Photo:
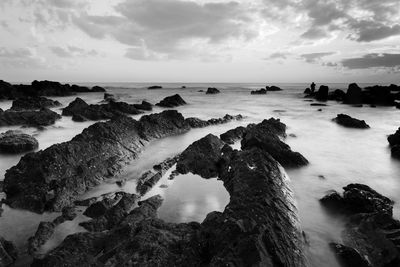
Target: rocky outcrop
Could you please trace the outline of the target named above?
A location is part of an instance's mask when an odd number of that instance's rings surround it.
[[[230,202],[223,212],[211,212],[201,224],[193,222],[176,224],[165,222],[156,218],[158,209],[161,205],[162,200],[160,196],[155,196],[139,203],[138,207],[134,209],[112,229],[99,232],[80,233],[68,236],[61,245],[52,251],[42,259],[36,259],[32,266],[75,266],[79,265],[94,266],[116,266],[133,264],[139,266],[219,266],[229,263],[233,266],[284,266],[303,267],[305,263],[295,206],[285,176],[281,172],[279,165],[267,152],[259,148],[253,148],[243,151],[234,151],[228,146],[220,147],[212,144],[223,142],[214,136],[208,136],[196,142],[198,149],[189,148],[183,152],[203,153],[209,147],[214,147],[213,155],[219,155],[216,162],[212,162],[213,166],[218,166],[218,174],[230,195]],[[179,159],[187,162],[187,166],[198,166],[189,160],[210,160],[205,157],[193,155],[189,158],[183,157]]]
[[[220,139],[226,143],[229,144],[234,144],[235,141],[241,140],[243,136],[247,129],[248,128],[244,127],[241,126],[230,130],[220,135]]]
[[[128,104],[124,102],[120,102],[110,101],[106,104],[90,105],[80,98],[76,98],[73,102],[70,103],[67,107],[63,109],[62,115],[67,116],[72,116],[73,121],[98,120],[110,119],[116,116],[126,114],[136,115],[141,113],[134,105]]]
[[[341,101],[343,101],[346,95],[346,94],[343,90],[337,89],[332,92],[329,92],[328,96],[328,100]]]
[[[327,101],[328,99],[329,91],[329,87],[324,85],[321,85],[319,89],[316,93],[315,96],[316,100],[321,101]]]
[[[141,110],[150,111],[152,110],[152,104],[146,101],[142,101],[142,103],[140,104],[133,104],[133,106],[137,109]]]
[[[104,93],[103,101],[101,102],[115,102],[117,101],[117,97],[115,95],[108,93]]]
[[[122,198],[125,193],[121,192],[118,192],[108,197],[108,196],[105,197],[101,200],[92,204],[84,211],[83,215],[84,215],[91,218],[96,218],[101,216],[105,214],[108,209],[109,209],[118,202]]]
[[[105,92],[104,88],[96,86],[91,89],[87,87],[75,85],[70,86],[69,84],[62,84],[58,82],[46,81],[38,81],[34,80],[30,85],[12,85],[4,81],[0,81],[0,99],[14,99],[26,97],[49,96],[69,96],[79,92]]]
[[[258,90],[255,90],[251,91],[251,95],[260,95],[267,94],[267,89],[262,88]]]
[[[334,249],[340,259],[341,258],[348,266],[352,263],[354,259],[364,259],[368,261],[366,265],[351,265],[352,266],[375,266],[379,267],[388,266],[399,266],[400,262],[400,248],[398,240],[400,239],[400,221],[393,219],[393,201],[375,191],[366,185],[358,184],[351,184],[343,188],[343,197],[336,192],[322,198],[320,202],[328,208],[345,214],[349,216],[343,235],[344,246],[346,246],[346,250],[351,252],[351,257],[343,257],[342,249]],[[361,255],[359,256],[355,255],[354,250]]]
[[[362,89],[355,83],[351,83],[353,84],[349,84],[348,89],[345,96],[344,101],[345,104],[352,104],[354,105],[361,104],[363,103],[362,98]]]
[[[63,207],[71,205],[81,194],[110,178],[132,159],[137,157],[149,141],[160,138],[187,132],[191,127],[181,114],[173,110],[168,110],[160,113],[142,116],[139,121],[122,115],[105,122],[99,122],[90,126],[70,141],[54,145],[42,151],[28,154],[21,158],[20,162],[6,172],[4,182],[4,190],[7,195],[7,203],[12,207],[26,209],[40,213],[47,211],[60,211]]]
[[[207,120],[207,121],[192,117],[185,119],[185,122],[189,124],[191,128],[201,128],[206,127],[211,125],[215,125],[227,123],[234,120],[239,120],[243,119],[243,116],[239,114],[239,115],[234,116],[227,114],[223,116],[225,117],[219,118],[214,118]]]
[[[400,159],[400,126],[399,129],[393,134],[389,135],[387,139],[391,148],[391,151],[392,157],[399,159]]]
[[[147,88],[151,90],[152,89],[162,89],[163,87],[162,86],[154,85],[155,86],[151,86]]]
[[[18,256],[18,254],[17,250],[15,246],[12,242],[8,241],[1,237],[0,238],[0,266],[9,266],[13,264],[16,260]]]
[[[61,117],[60,115],[46,108],[43,108],[37,111],[17,111],[7,110],[3,112],[0,112],[0,126],[8,126],[21,125],[37,127],[40,126],[46,126],[54,124],[56,120],[60,119]]]
[[[165,98],[155,105],[157,106],[171,108],[171,107],[175,107],[187,104],[182,98],[179,94],[176,94],[172,96],[169,96]]]
[[[282,89],[276,86],[272,85],[273,86],[266,86],[266,90],[269,91],[282,91]]]
[[[366,129],[371,127],[363,120],[360,120],[353,118],[348,115],[344,114],[338,114],[336,118],[332,119],[332,120],[340,125],[345,126],[343,127],[353,128]]]
[[[61,106],[61,103],[44,97],[26,97],[24,98],[19,98],[13,101],[12,105],[13,106],[9,109],[15,111],[30,110],[39,110],[43,108],[47,108]]]
[[[209,87],[206,92],[206,94],[219,94],[220,92],[217,88],[213,87]]]
[[[0,134],[0,152],[3,153],[20,153],[34,150],[38,148],[38,141],[33,137],[20,131],[11,131],[12,130]]]
[[[345,246],[341,244],[335,243],[330,243],[329,245],[336,255],[341,265],[341,266],[346,267],[371,267],[371,266],[367,260],[360,255],[358,251],[353,248]]]

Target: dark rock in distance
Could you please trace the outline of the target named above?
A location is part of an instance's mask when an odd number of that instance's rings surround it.
[[[61,117],[60,115],[46,108],[43,108],[38,111],[14,111],[8,110],[0,113],[0,126],[6,126],[23,125],[36,127],[41,126],[46,126],[54,124],[56,120],[60,119]]]
[[[147,88],[151,90],[152,89],[161,89],[164,87],[157,85],[153,85],[155,86],[150,86]]]
[[[179,94],[174,94],[176,95],[169,96],[165,98],[155,105],[157,106],[170,108],[179,106],[187,104],[182,98]]]
[[[229,130],[226,132],[220,135],[220,139],[226,143],[229,144],[234,144],[235,141],[243,139],[242,138],[244,133],[246,132],[247,128],[241,126],[234,129]]]
[[[44,97],[27,97],[23,98],[19,98],[13,101],[12,105],[13,106],[9,109],[15,111],[32,110],[39,110],[43,108],[47,108],[61,106],[61,102],[51,100]]]
[[[351,83],[353,84],[349,84],[348,89],[345,96],[344,101],[345,104],[362,104],[362,89],[355,83]]]
[[[137,109],[141,110],[150,111],[152,110],[152,104],[146,101],[142,101],[142,103],[140,104],[133,104],[133,106]]]
[[[327,104],[321,103],[311,103],[310,106],[327,106]]]
[[[276,86],[272,85],[273,86],[267,86],[265,87],[267,91],[282,91],[282,89]]]
[[[262,88],[258,90],[255,90],[251,91],[251,95],[258,95],[267,94],[267,89]]]
[[[39,144],[37,140],[33,137],[20,131],[11,131],[11,130],[4,133],[0,134],[0,152],[3,153],[20,153],[34,150],[38,148]]]
[[[323,101],[327,101],[328,99],[329,91],[329,87],[324,85],[321,85],[319,89],[316,93],[315,96],[316,100]]]
[[[387,139],[391,148],[391,153],[392,157],[399,159],[400,159],[400,126],[395,133],[390,135],[389,135]]]
[[[211,87],[209,87],[206,92],[206,94],[219,94],[220,92],[217,88]]]
[[[333,121],[345,127],[354,128],[366,129],[371,127],[363,120],[359,120],[351,117],[345,114],[338,114],[336,118],[333,119]]]

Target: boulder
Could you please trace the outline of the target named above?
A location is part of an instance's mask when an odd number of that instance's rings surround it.
[[[251,91],[251,95],[256,95],[267,94],[267,89],[262,88],[258,90],[255,90]]]
[[[329,245],[336,255],[338,260],[343,267],[372,267],[368,261],[368,260],[361,256],[358,251],[353,248],[345,246],[341,244],[335,243],[330,243]]]
[[[234,144],[235,141],[243,139],[242,138],[244,133],[246,132],[247,128],[241,126],[234,129],[229,130],[226,132],[220,135],[220,139],[226,143],[229,144]]]
[[[272,85],[273,86],[266,86],[266,90],[269,91],[282,91],[282,89],[276,86]]]
[[[104,101],[102,102],[106,102],[115,101],[113,102],[117,101],[117,97],[116,99],[115,95],[108,93],[104,93],[104,98],[103,96]]]
[[[93,92],[105,92],[106,91],[103,87],[97,86],[93,86],[95,87],[92,87],[90,91]]]
[[[216,88],[212,87],[209,87],[206,92],[206,94],[217,94],[221,92]]]
[[[334,91],[329,93],[328,96],[328,100],[343,101],[345,98],[346,94],[343,90],[337,89],[335,90]]]
[[[303,93],[303,94],[307,94],[308,95],[312,93],[311,89],[310,88],[306,88]]]
[[[61,117],[60,115],[46,108],[43,108],[38,111],[17,111],[7,110],[0,113],[0,126],[6,126],[23,125],[37,127],[42,126],[46,126],[54,124],[56,120],[60,119]]]
[[[133,106],[137,109],[141,110],[150,111],[152,110],[152,104],[146,101],[142,101],[142,103],[140,104],[133,104]]]
[[[0,153],[20,153],[34,150],[38,148],[38,141],[33,137],[20,131],[13,131],[11,130],[4,133],[0,134]]]
[[[382,86],[376,85],[374,86],[366,87],[364,91],[362,91],[363,104],[364,103],[372,105],[389,106],[393,106],[395,103],[395,95],[391,93],[391,88],[387,86]]]
[[[344,101],[345,104],[349,104],[356,105],[361,104],[363,103],[362,98],[362,89],[355,83],[351,83],[353,84],[349,84],[348,89],[345,96]]]
[[[169,96],[165,98],[155,105],[162,107],[166,107],[168,108],[175,107],[187,104],[182,98],[179,94],[174,94],[176,95]]]
[[[148,89],[161,89],[164,87],[157,85],[152,86],[148,87]]]
[[[1,237],[0,238],[0,266],[11,266],[16,260],[18,256],[17,248],[16,247],[12,242],[8,241]]]
[[[355,128],[366,129],[371,127],[363,120],[359,120],[351,117],[345,114],[338,114],[336,118],[332,119],[335,122],[345,127],[351,128]]]
[[[391,154],[393,158],[395,158],[400,159],[400,145],[396,145],[392,147],[391,148]]]
[[[51,100],[44,97],[26,97],[22,98],[19,98],[13,101],[12,105],[13,106],[9,109],[15,111],[30,110],[39,110],[43,108],[47,108],[61,106],[61,102]]]
[[[394,134],[389,135],[387,139],[390,145],[391,146],[400,145],[400,126]]]
[[[96,218],[101,216],[105,214],[106,211],[110,208],[122,198],[124,194],[123,192],[119,192],[115,194],[114,193],[113,197],[105,197],[100,201],[92,204],[85,210],[83,214],[88,217],[92,218]]]
[[[319,89],[316,93],[315,96],[316,100],[321,101],[327,101],[328,99],[329,91],[329,87],[324,85],[321,85]]]
[[[40,222],[40,223],[36,232],[32,238],[31,236],[28,240],[28,251],[30,255],[36,255],[40,248],[42,246],[49,240],[54,233],[56,225],[54,223],[50,222]]]

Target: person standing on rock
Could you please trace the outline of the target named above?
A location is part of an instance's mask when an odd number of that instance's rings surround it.
[[[316,85],[313,81],[311,85],[310,84],[311,90],[311,92],[314,93]]]

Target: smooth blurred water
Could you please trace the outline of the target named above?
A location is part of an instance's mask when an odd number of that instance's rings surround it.
[[[307,250],[310,266],[339,266],[328,247],[328,242],[341,240],[340,233],[343,228],[343,219],[326,212],[320,205],[318,200],[329,190],[334,189],[341,191],[341,187],[351,183],[357,182],[366,184],[395,201],[394,217],[400,218],[400,161],[392,159],[386,138],[400,126],[400,110],[391,107],[373,108],[368,107],[356,108],[329,101],[327,107],[314,107],[304,100],[302,93],[307,84],[285,84],[277,85],[286,90],[279,92],[270,92],[266,95],[250,95],[250,90],[261,88],[262,84],[185,84],[187,88],[181,89],[182,84],[162,84],[166,88],[159,90],[146,90],[147,84],[116,84],[104,84],[111,87],[107,90],[129,103],[138,103],[145,99],[153,104],[167,96],[178,93],[189,103],[176,109],[186,117],[198,117],[204,119],[222,116],[226,114],[241,114],[247,117],[243,121],[193,130],[185,134],[166,138],[152,142],[139,158],[126,167],[118,178],[133,179],[120,189],[115,183],[102,185],[88,192],[84,197],[88,197],[108,192],[121,190],[132,193],[136,192],[136,179],[145,171],[166,158],[178,154],[194,141],[210,133],[218,135],[232,128],[250,123],[256,123],[271,117],[279,118],[288,126],[287,133],[297,137],[288,136],[286,142],[296,151],[300,152],[310,161],[310,165],[302,168],[287,170],[298,208],[301,226],[308,238],[310,244]],[[161,194],[165,199],[159,213],[160,218],[173,222],[202,221],[208,213],[214,210],[222,210],[229,201],[229,197],[221,182],[215,179],[207,180],[191,174],[177,176],[172,182],[164,178],[146,195]],[[25,250],[25,240],[35,232],[38,223],[43,220],[50,220],[58,214],[39,215],[24,211],[13,210],[6,207],[0,221],[0,235],[17,243],[21,251]],[[53,144],[67,141],[94,122],[75,123],[68,117],[64,117],[60,121],[42,131],[31,128],[22,128],[23,131],[35,135],[40,144],[39,149],[44,149]],[[78,222],[89,219],[81,215],[74,221],[65,223],[59,226],[52,240],[43,249],[50,249],[57,245],[67,235],[84,229],[78,226]],[[340,113],[345,113],[360,119],[364,119],[372,128],[365,130],[343,128],[330,120]],[[0,155],[0,181],[6,170],[17,163],[22,155],[12,156]],[[79,94],[82,99],[90,103],[98,103],[103,99],[103,93]],[[198,90],[206,90],[208,86],[214,86],[220,89],[221,93],[217,95],[208,95]],[[54,97],[65,106],[76,97]],[[345,84],[330,84],[330,89],[347,88]],[[5,109],[11,106],[11,102],[0,102],[0,108]],[[164,110],[156,106],[152,112],[159,112]],[[2,127],[0,131],[6,131],[9,127]],[[59,107],[54,111],[61,112]],[[160,185],[168,185],[162,189]]]

